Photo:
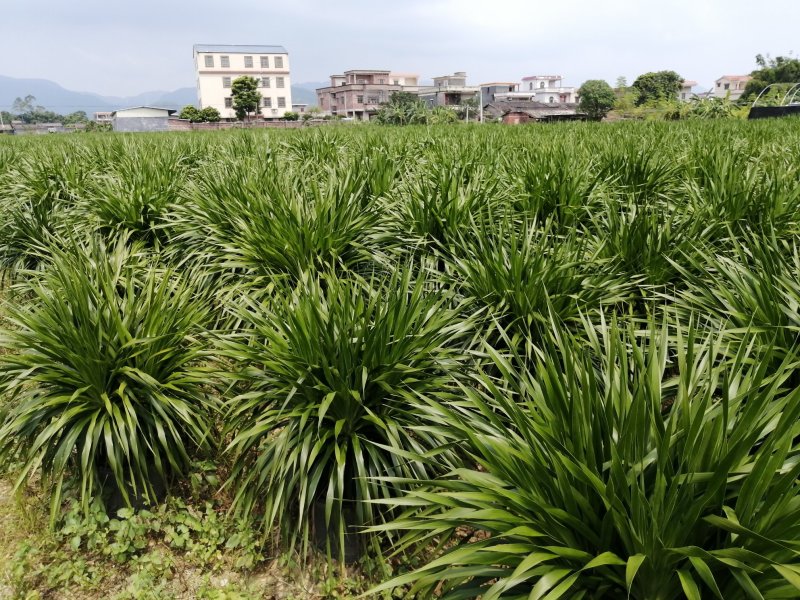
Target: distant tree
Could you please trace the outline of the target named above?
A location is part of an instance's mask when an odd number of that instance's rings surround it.
[[[431,112],[420,98],[411,92],[396,92],[391,95],[388,103],[383,104],[377,113],[376,118],[379,123],[394,125],[423,124],[428,122]]]
[[[628,86],[627,82],[627,78],[624,76],[620,76],[616,79],[616,83],[615,85],[616,89],[621,90],[625,90]]]
[[[64,120],[63,116],[52,111],[49,111],[43,106],[36,104],[36,98],[32,95],[27,95],[23,98],[17,96],[12,105],[12,110],[16,113],[15,118],[29,124],[37,123],[60,122]]]
[[[428,121],[431,124],[447,124],[459,121],[459,115],[451,108],[444,106],[438,106],[431,109]],[[473,113],[477,115],[477,112]]]
[[[12,105],[12,110],[20,115],[27,113],[43,112],[46,110],[43,106],[35,104],[36,100],[35,96],[28,94],[24,98],[16,97]]]
[[[688,105],[684,118],[695,119],[720,119],[733,117],[734,111],[734,104],[726,98],[720,98],[712,97],[710,98],[694,98]]]
[[[634,82],[632,86],[639,94],[636,104],[638,106],[645,104],[654,104],[663,101],[670,101],[675,98],[681,87],[683,79],[679,74],[674,71],[659,71],[657,72],[650,72],[640,75]]]
[[[188,120],[191,122],[200,122],[202,119],[200,115],[200,111],[195,106],[191,105],[185,105],[181,110],[179,114],[179,118]]]
[[[296,112],[288,111],[286,112],[285,112],[283,116],[283,120],[290,121],[295,121],[299,120],[300,116],[300,114]]]
[[[579,101],[579,109],[588,115],[591,120],[602,120],[614,106],[616,101],[616,96],[614,91],[608,83],[602,80],[588,80],[578,89]]]
[[[783,95],[778,89],[776,95],[783,96],[791,85],[800,82],[800,59],[790,56],[786,57],[782,56],[772,58],[768,55],[764,56],[759,53],[756,57],[756,64],[760,68],[750,73],[753,79],[749,81],[742,96],[742,100],[753,100],[765,88],[771,84],[790,84],[785,86],[774,86],[783,89]]]
[[[258,91],[259,81],[255,78],[247,76],[242,76],[235,79],[232,83],[231,91],[232,99],[232,105],[236,113],[237,118],[241,120],[253,113],[257,111],[261,100],[261,95]]]
[[[199,111],[201,117],[204,122],[220,122],[221,118],[220,112],[215,108],[210,106],[206,107]]]
[[[76,111],[63,117],[62,121],[65,125],[84,124],[89,122],[89,119],[85,111]]]
[[[211,107],[207,107],[201,110],[192,105],[187,105],[180,111],[179,118],[188,120],[193,123],[206,122],[218,122],[221,118],[218,109]]]
[[[103,132],[112,131],[112,124],[108,122],[104,122],[100,123],[95,121],[90,121],[86,123],[85,132]]]

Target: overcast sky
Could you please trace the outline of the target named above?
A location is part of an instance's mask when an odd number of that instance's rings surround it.
[[[622,74],[631,82],[639,73],[670,68],[708,88],[722,74],[748,73],[755,68],[754,57],[757,53],[780,55],[800,51],[800,0],[420,0],[300,0],[278,3],[265,0],[0,0],[0,76],[52,79],[68,89],[118,95],[194,86],[192,47],[193,43],[280,44],[289,50],[292,82],[325,81],[330,74],[356,68],[379,68],[418,73],[424,79],[456,71],[467,71],[470,85],[488,81],[514,81],[533,74],[562,74],[567,85],[579,85],[587,79],[603,78],[612,83]]]

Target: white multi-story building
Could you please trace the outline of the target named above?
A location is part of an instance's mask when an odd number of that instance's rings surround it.
[[[563,86],[563,79],[561,75],[536,75],[522,78],[518,91],[513,91],[495,94],[495,99],[499,101],[505,100],[528,101],[551,104],[557,103],[562,104],[569,104],[577,102],[577,88]]]
[[[231,86],[236,78],[245,75],[258,79],[261,98],[260,114],[267,119],[281,118],[292,109],[290,70],[288,53],[282,46],[264,45],[218,45],[198,44],[193,47],[197,86],[197,91],[200,108],[212,107],[218,110],[223,119],[236,119],[235,111],[232,107]]]

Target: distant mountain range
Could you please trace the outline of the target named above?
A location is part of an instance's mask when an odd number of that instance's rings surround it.
[[[93,93],[68,90],[53,81],[42,79],[30,79],[14,78],[0,75],[0,110],[10,111],[15,98],[33,95],[36,99],[36,104],[42,106],[46,109],[61,114],[67,114],[77,111],[84,111],[90,116],[94,112],[115,110],[126,107],[148,105],[166,108],[179,109],[184,106],[197,104],[196,88],[190,87],[182,88],[172,91],[152,91],[126,97],[104,96]],[[316,105],[315,88],[322,86],[318,83],[292,85],[292,102]]]

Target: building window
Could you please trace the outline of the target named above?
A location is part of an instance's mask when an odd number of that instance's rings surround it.
[[[730,85],[731,84],[727,83],[723,85],[725,90],[729,90],[730,86]]]
[[[685,92],[681,94],[681,99],[684,100],[686,99],[686,94]]]
[[[212,55],[205,55],[204,59],[205,61],[205,67],[208,68],[213,68],[214,66],[214,56]]]
[[[261,80],[261,84],[263,88],[270,88],[271,86],[270,78],[268,77],[262,77]]]
[[[230,97],[226,97],[225,99],[224,97],[224,102],[225,108],[232,108],[232,98]]]
[[[283,67],[283,58],[279,56],[278,56],[274,58],[274,65],[276,69],[282,69]]]
[[[253,68],[253,57],[251,56],[245,56],[244,59],[244,64],[245,68]]]
[[[282,96],[281,95],[278,99],[278,108],[286,108],[286,98],[285,98]]]
[[[223,88],[231,88],[231,77],[223,77],[222,80]]]
[[[285,86],[284,78],[282,77],[276,77],[276,87],[279,88],[284,88]]]
[[[544,89],[545,87],[545,82],[541,81],[543,82],[540,82],[540,86],[539,84],[540,89]]]
[[[358,97],[357,95],[357,103],[359,104],[363,104],[364,100],[364,96],[363,95],[359,95]]]
[[[271,108],[272,106],[272,98],[267,97],[263,97],[263,107],[266,108]]]
[[[716,85],[717,88],[721,87],[721,83],[719,82],[717,82]]]
[[[383,84],[385,83],[385,79],[381,78],[379,80],[379,84]]]
[[[396,85],[400,85],[399,80],[395,79],[394,81],[393,79],[393,84]]]
[[[552,96],[550,96],[549,99],[549,103],[554,103],[555,101],[554,97]]]
[[[229,56],[221,56],[220,59],[220,63],[222,68],[229,68],[230,66],[230,61]]]
[[[269,57],[267,56],[261,56],[260,59],[260,64],[261,68],[269,68]]]

